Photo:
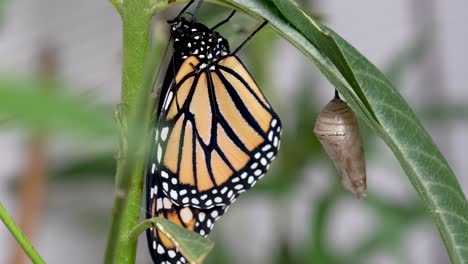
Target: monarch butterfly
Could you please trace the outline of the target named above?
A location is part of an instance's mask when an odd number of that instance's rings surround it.
[[[363,144],[356,118],[352,110],[345,102],[341,100],[337,92],[335,90],[335,98],[328,103],[320,113],[316,121],[314,131],[321,144],[335,164],[337,168],[341,170],[343,184],[345,188],[352,192],[359,198],[365,197],[366,188],[366,171]]]
[[[147,218],[163,217],[205,237],[213,227],[214,222],[221,216],[240,194],[253,186],[266,173],[280,146],[281,124],[280,120],[236,54],[266,23],[264,23],[247,38],[234,52],[230,52],[229,43],[215,29],[228,21],[235,14],[234,10],[227,18],[211,28],[195,21],[196,15],[201,5],[202,0],[198,4],[190,21],[182,17],[185,11],[195,1],[191,0],[175,19],[169,21],[173,50],[172,58],[166,73],[160,95],[161,100],[157,108],[154,144],[154,152],[148,165],[147,178]],[[148,229],[147,235],[150,252],[155,263],[185,263],[185,260],[171,241],[156,229]]]

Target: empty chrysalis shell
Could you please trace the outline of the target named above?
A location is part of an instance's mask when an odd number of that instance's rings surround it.
[[[334,99],[329,102],[320,113],[315,124],[314,132],[321,144],[342,174],[342,181],[345,188],[354,193],[359,198],[365,197],[366,189],[366,170],[363,145],[356,117],[350,107],[336,95]]]

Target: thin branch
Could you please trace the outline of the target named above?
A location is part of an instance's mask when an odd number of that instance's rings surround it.
[[[45,262],[25,236],[4,207],[0,201],[0,218],[12,235],[23,249],[25,253],[29,256],[30,260],[35,264],[41,264],[45,263]]]

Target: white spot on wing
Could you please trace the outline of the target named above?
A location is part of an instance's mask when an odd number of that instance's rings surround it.
[[[156,211],[160,211],[158,210],[162,209],[163,203],[162,198],[158,198],[156,202],[156,207],[157,205]]]
[[[162,153],[162,149],[160,144],[158,144],[157,155],[157,159],[158,163],[161,163]]]
[[[201,212],[200,212],[198,216],[199,221],[202,222],[205,220],[205,215],[206,217],[205,213]]]
[[[275,120],[274,118],[271,123],[271,126],[274,127],[276,126],[277,122],[276,118]]]
[[[211,214],[212,218],[216,218],[218,215],[218,211],[216,210],[212,211]]]
[[[174,258],[176,255],[175,251],[171,250],[168,251],[168,255],[170,258]]]
[[[265,145],[262,149],[264,151],[268,151],[271,147],[271,145],[267,144],[269,145]]]
[[[172,202],[170,201],[171,200],[165,197],[163,200],[163,204],[165,209],[170,209],[172,206]]]
[[[161,131],[161,139],[164,141],[166,141],[169,129],[168,127],[164,127]]]
[[[193,215],[192,211],[188,208],[186,208],[188,207],[184,208],[180,211],[180,215],[182,220],[184,223],[188,223],[192,220],[193,216]]]
[[[247,184],[252,184],[253,180],[254,182],[254,178],[255,177],[251,176],[249,177],[247,182],[249,183]]]
[[[164,110],[168,110],[166,109],[168,108],[173,96],[173,94],[171,90],[167,96],[164,106]]]
[[[158,254],[164,254],[165,250],[162,246],[161,244],[158,244],[157,250]]]
[[[177,192],[175,190],[171,190],[170,195],[171,195],[171,199],[172,198],[175,200],[179,199],[178,198]]]

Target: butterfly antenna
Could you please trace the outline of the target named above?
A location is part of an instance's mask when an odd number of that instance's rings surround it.
[[[235,55],[251,38],[257,33],[266,25],[268,24],[268,21],[264,21],[254,32],[252,32],[250,36],[241,43],[238,47],[231,55]]]
[[[228,22],[233,16],[236,12],[236,10],[233,10],[227,18],[217,24],[213,27],[212,26],[211,30],[214,30],[224,24]]]
[[[198,14],[199,10],[200,9],[203,2],[203,0],[200,0],[197,5],[195,9],[194,13],[192,17],[192,22],[196,21],[196,18]]]

